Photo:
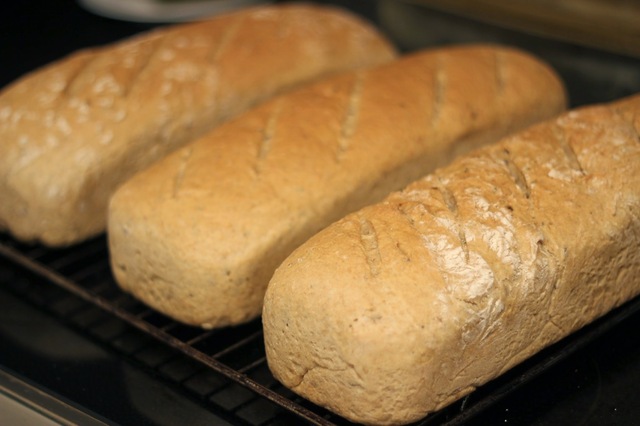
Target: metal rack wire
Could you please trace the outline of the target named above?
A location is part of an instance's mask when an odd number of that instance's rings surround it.
[[[0,260],[20,268],[21,272],[9,281],[13,291],[68,324],[187,392],[216,414],[222,414],[234,424],[249,425],[283,425],[304,423],[318,425],[351,425],[348,421],[299,397],[276,381],[269,371],[264,354],[261,323],[257,320],[244,325],[214,330],[205,330],[180,324],[142,304],[118,288],[110,272],[107,247],[103,236],[77,246],[53,250],[37,245],[22,244],[0,233]],[[416,424],[422,426],[464,424],[482,411],[607,331],[640,309],[640,300],[635,300],[592,325],[546,350],[464,399]]]
[[[118,289],[110,273],[104,239],[100,238],[69,249],[49,250],[40,246],[22,245],[4,235],[0,240],[0,254],[9,261],[24,268],[30,275],[29,279],[12,281],[15,290],[43,309],[106,344],[193,394],[214,411],[233,415],[232,419],[253,424],[279,424],[293,418],[312,424],[321,425],[346,424],[343,420],[297,397],[276,382],[268,371],[262,343],[262,330],[258,320],[245,325],[217,330],[204,330],[180,324],[149,308]]]

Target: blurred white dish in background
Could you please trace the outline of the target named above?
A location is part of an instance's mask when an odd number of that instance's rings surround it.
[[[176,22],[194,20],[202,17],[224,12],[239,8],[261,3],[269,3],[264,0],[78,0],[79,5],[96,14],[110,18],[138,22]]]

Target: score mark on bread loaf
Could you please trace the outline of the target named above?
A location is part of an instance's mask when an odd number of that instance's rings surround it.
[[[339,163],[342,160],[348,149],[350,141],[356,130],[360,108],[360,104],[362,96],[362,92],[364,85],[365,74],[362,72],[356,72],[353,76],[353,86],[350,94],[347,99],[347,103],[345,115],[340,130],[338,140],[336,158]]]

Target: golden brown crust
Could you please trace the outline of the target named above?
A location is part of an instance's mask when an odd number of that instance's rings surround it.
[[[574,111],[462,157],[380,202],[346,217],[316,235],[287,258],[274,275],[266,293],[263,318],[268,363],[277,378],[303,396],[357,422],[384,424],[409,423],[460,398],[528,357],[640,293],[640,96],[604,106],[597,106]]]
[[[263,6],[219,16],[208,21],[170,26],[104,47],[81,51],[26,76],[3,90],[0,94],[0,209],[0,228],[7,228],[20,239],[37,239],[49,245],[62,245],[76,242],[104,231],[107,200],[115,188],[134,173],[171,151],[252,105],[294,85],[332,72],[389,61],[396,55],[393,47],[371,25],[340,9],[308,5]]]
[[[562,84],[547,66],[519,51],[489,46],[467,46],[423,52],[377,68],[346,73],[276,98],[222,126],[134,177],[115,194],[111,203],[108,232],[114,275],[121,286],[153,307],[185,323],[213,327],[239,323],[260,315],[265,287],[275,268],[294,248],[325,225],[366,204],[382,199],[385,195],[451,159],[455,154],[562,111],[565,102]]]

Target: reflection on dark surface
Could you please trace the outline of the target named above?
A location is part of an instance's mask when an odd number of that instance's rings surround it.
[[[163,425],[187,424],[192,425],[213,425],[226,423],[220,418],[204,410],[181,395],[171,390],[166,384],[151,377],[119,357],[71,330],[58,324],[56,320],[34,309],[0,287],[0,364],[14,373],[53,392],[63,399],[74,402],[97,415],[121,424],[142,425],[148,424]],[[0,283],[2,277],[0,268]]]

